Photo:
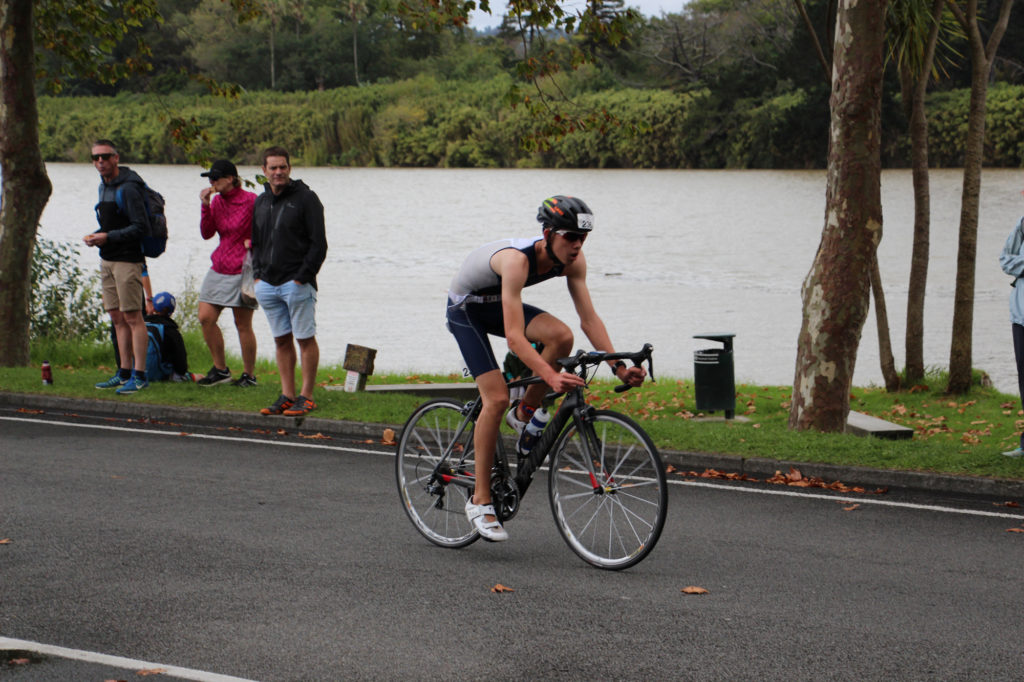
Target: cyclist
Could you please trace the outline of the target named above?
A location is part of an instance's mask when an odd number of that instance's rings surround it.
[[[502,416],[520,434],[547,391],[566,392],[585,381],[575,374],[561,372],[555,360],[572,354],[574,336],[567,324],[537,307],[522,303],[522,288],[556,277],[564,276],[584,333],[597,350],[614,352],[606,327],[594,308],[586,282],[586,263],[581,247],[594,226],[594,216],[582,199],[559,195],[543,200],[536,217],[543,227],[542,236],[522,239],[505,239],[487,244],[471,252],[453,279],[448,292],[447,322],[481,394],[482,408],[474,432],[475,470],[475,491],[466,504],[466,516],[483,538],[496,542],[509,538],[495,515],[491,502],[490,475]],[[486,335],[505,336],[509,349],[545,382],[529,386],[523,398],[510,407],[508,389]],[[610,366],[618,379],[631,386],[640,386],[647,372],[641,367],[628,367],[620,360]],[[532,346],[533,341],[544,345],[540,353]]]

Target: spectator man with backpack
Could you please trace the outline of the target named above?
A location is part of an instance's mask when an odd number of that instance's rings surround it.
[[[118,372],[109,379],[96,384],[97,389],[115,388],[119,395],[132,394],[147,387],[146,360],[148,337],[143,315],[145,300],[142,282],[144,259],[142,240],[151,231],[144,192],[145,184],[141,177],[127,167],[119,167],[119,155],[113,142],[101,138],[92,145],[91,158],[100,175],[99,200],[95,208],[99,229],[83,238],[86,245],[98,247],[101,260],[101,282],[103,303],[110,316],[118,341],[120,359]]]

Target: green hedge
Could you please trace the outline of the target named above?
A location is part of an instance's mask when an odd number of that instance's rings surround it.
[[[199,150],[208,158],[227,157],[241,163],[258,163],[260,150],[271,144],[285,145],[302,165],[453,167],[792,168],[823,167],[826,161],[828,121],[827,93],[796,90],[765,100],[722,101],[709,91],[683,92],[618,87],[589,91],[578,83],[562,83],[562,90],[575,93],[572,103],[550,100],[546,106],[510,106],[512,81],[503,75],[484,81],[445,81],[423,76],[400,82],[305,93],[248,92],[233,100],[206,96],[171,95],[166,97],[123,95],[111,98],[42,97],[39,104],[42,152],[47,161],[88,161],[89,141],[101,136],[116,140],[131,163],[182,163],[187,160],[168,132],[167,122],[172,115],[195,119],[210,141]],[[1024,166],[1024,86],[993,86],[988,95],[985,164],[993,166]],[[962,166],[969,91],[959,90],[934,94],[929,98],[930,156],[933,166]],[[903,165],[907,157],[905,128],[884,131],[887,167]],[[539,144],[523,145],[555,121],[580,120],[571,134],[539,138]]]

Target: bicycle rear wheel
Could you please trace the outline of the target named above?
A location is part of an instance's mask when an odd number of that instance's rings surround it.
[[[465,418],[462,404],[448,399],[438,399],[426,402],[415,410],[403,427],[396,451],[396,479],[403,508],[417,530],[429,540],[438,545],[451,548],[463,547],[477,540],[480,536],[466,518],[465,507],[468,496],[471,492],[472,480],[468,473],[473,468],[473,423],[469,424],[459,436],[457,442],[452,442]]]
[[[626,416],[611,411],[596,411],[593,417],[578,427],[574,425],[564,432],[556,444],[551,460],[549,483],[549,498],[557,527],[570,548],[585,561],[600,568],[618,570],[635,565],[654,548],[664,526],[667,509],[667,482],[660,456],[648,435],[634,422]]]

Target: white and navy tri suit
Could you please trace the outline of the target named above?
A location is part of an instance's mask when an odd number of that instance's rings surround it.
[[[452,280],[448,290],[447,326],[455,338],[471,373],[475,377],[499,367],[488,339],[488,334],[504,337],[505,333],[501,296],[501,278],[490,266],[491,258],[499,251],[510,248],[518,250],[528,258],[529,271],[525,287],[562,275],[564,266],[559,263],[545,273],[538,273],[535,245],[543,236],[527,238],[504,239],[483,245],[470,253]],[[523,304],[524,325],[529,325],[530,321],[545,311],[528,304]]]

